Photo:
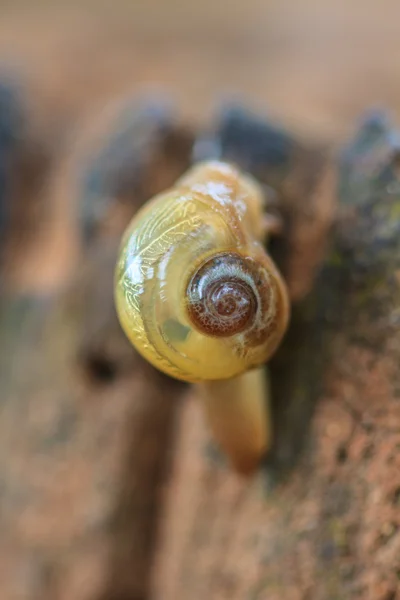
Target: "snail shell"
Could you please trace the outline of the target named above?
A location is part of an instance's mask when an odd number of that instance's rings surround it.
[[[191,382],[231,378],[263,363],[274,353],[286,329],[289,312],[286,288],[276,267],[264,248],[266,234],[263,218],[263,198],[257,182],[224,162],[207,162],[194,167],[169,190],[153,198],[137,213],[124,234],[116,269],[116,307],[123,329],[137,350],[156,367],[173,377]]]

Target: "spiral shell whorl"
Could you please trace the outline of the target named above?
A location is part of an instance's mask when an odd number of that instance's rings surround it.
[[[262,268],[252,259],[232,253],[218,254],[209,260],[195,273],[190,282],[187,291],[188,312],[196,328],[206,335],[218,337],[227,337],[245,332],[244,344],[249,344],[260,339],[275,317],[276,309],[276,294],[267,270]]]

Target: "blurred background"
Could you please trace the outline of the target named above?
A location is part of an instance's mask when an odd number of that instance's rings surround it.
[[[0,292],[12,293],[0,310],[0,395],[3,402],[0,417],[0,494],[2,505],[0,548],[0,600],[144,600],[150,597],[150,574],[157,545],[154,522],[159,520],[160,494],[155,484],[170,467],[161,462],[158,440],[170,444],[172,436],[171,412],[152,413],[164,384],[173,398],[178,392],[126,356],[132,348],[117,351],[117,364],[127,361],[121,379],[113,378],[118,369],[93,361],[99,379],[113,380],[112,387],[87,386],[74,369],[77,350],[89,337],[74,305],[59,315],[59,300],[52,304],[51,293],[60,292],[78,270],[79,240],[71,209],[76,193],[73,181],[80,160],[68,162],[75,141],[111,102],[133,92],[167,92],[176,103],[180,119],[194,129],[207,124],[225,99],[235,98],[310,142],[340,144],[352,135],[364,111],[383,106],[397,118],[400,107],[400,3],[396,0],[113,0],[0,0],[0,79],[21,83],[23,104],[27,111],[30,146],[19,189],[15,222],[21,231],[8,247],[6,281]],[[251,496],[229,475],[210,473],[197,454],[173,479],[172,495],[163,518],[169,540],[158,563],[161,574],[155,597],[161,600],[265,598],[257,587],[251,544],[257,547],[259,524],[274,521],[259,507],[259,495]],[[320,595],[307,595],[307,581],[316,579],[306,557],[300,567],[291,555],[288,564],[278,563],[277,577],[294,574],[285,595],[268,590],[268,600],[344,599],[354,597],[320,589]],[[353,595],[366,600],[396,600],[399,574],[391,555],[384,556],[375,579],[361,585],[373,595]],[[231,511],[217,531],[210,554],[197,526],[196,484],[216,513],[227,501]],[[113,292],[109,266],[106,291],[95,286],[88,294],[88,312],[100,313],[93,329],[108,352],[115,338],[108,334],[108,318],[98,300]],[[212,563],[214,554],[221,557],[239,513],[243,537],[228,560],[240,584],[229,588],[229,576],[221,583]],[[181,443],[187,455],[206,439],[196,413],[188,425],[194,437]],[[196,536],[204,550],[199,562],[188,541]],[[97,269],[104,259],[96,250],[85,267]],[[253,539],[245,538],[247,517],[253,522]],[[220,499],[211,496],[220,484],[225,487]],[[193,495],[184,482],[191,473]],[[207,528],[209,515],[205,509],[201,525]],[[196,571],[198,590],[190,588]],[[242,547],[246,546],[247,562],[242,562]],[[28,304],[19,303],[32,295],[36,299]],[[142,465],[138,456],[150,456]],[[96,146],[89,135],[89,149]],[[187,593],[181,592],[184,579]]]
[[[320,140],[342,141],[352,134],[356,121],[365,110],[381,106],[396,112],[400,102],[400,87],[398,72],[400,57],[399,19],[400,7],[396,0],[365,0],[350,4],[345,0],[249,0],[232,3],[215,0],[188,3],[181,0],[90,1],[24,2],[1,2],[0,37],[0,71],[16,74],[26,88],[35,127],[57,153],[75,124],[91,118],[112,99],[125,93],[161,90],[168,93],[177,104],[181,117],[194,125],[206,122],[226,98],[240,99],[249,107],[278,120],[295,133]],[[44,285],[48,270],[42,264],[41,275]],[[61,258],[56,270],[60,277]]]
[[[94,1],[46,2],[1,2],[0,49],[2,62],[22,70],[43,96],[43,109],[67,119],[91,110],[111,94],[132,88],[168,86],[187,116],[203,120],[223,95],[239,94],[248,102],[270,112],[296,128],[320,136],[340,136],[346,133],[353,120],[366,106],[384,104],[396,110],[399,100],[399,87],[397,75],[400,48],[398,22],[400,8],[396,0],[366,0],[349,4],[344,0],[298,0],[294,2],[278,0],[249,0],[232,3],[215,0],[188,2],[177,0]]]

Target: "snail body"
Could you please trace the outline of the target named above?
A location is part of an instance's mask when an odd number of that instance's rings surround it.
[[[263,248],[262,220],[256,216],[262,214],[262,199],[257,184],[228,165],[217,163],[207,163],[196,167],[177,182],[174,188],[154,198],[135,217],[125,233],[116,273],[116,304],[121,323],[131,341],[147,360],[168,374],[187,381],[201,381],[207,379],[225,379],[239,374],[266,361],[278,345],[286,326],[288,310],[284,285],[276,268]]]
[[[265,363],[277,349],[287,327],[289,310],[285,285],[275,265],[265,250],[267,233],[262,194],[256,181],[227,164],[214,161],[196,165],[175,183],[174,187],[150,200],[134,217],[124,234],[116,269],[115,290],[116,307],[122,327],[135,348],[154,366],[172,377],[191,382],[204,382],[208,401],[219,389],[218,396],[224,396],[221,382],[238,378]],[[212,417],[214,424],[221,419]],[[240,385],[242,401],[244,392]]]

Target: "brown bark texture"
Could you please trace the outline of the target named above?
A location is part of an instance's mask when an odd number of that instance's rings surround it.
[[[294,303],[292,326],[281,350],[272,362],[271,371],[276,424],[274,450],[254,482],[242,481],[209,458],[204,451],[208,439],[196,401],[191,397],[181,415],[178,439],[155,575],[155,598],[314,599],[378,598],[384,600],[398,598],[400,546],[399,527],[399,434],[400,284],[399,280],[400,250],[398,146],[393,132],[383,116],[370,115],[353,140],[338,157],[336,171],[337,206],[325,254],[311,288],[300,301]],[[307,198],[302,205],[307,214]],[[318,202],[327,202],[319,195]]]
[[[5,269],[0,311],[1,347],[1,514],[0,565],[1,599],[148,598],[149,571],[154,544],[162,484],[168,470],[173,422],[183,386],[158,374],[136,355],[120,329],[113,304],[113,272],[122,226],[144,198],[172,183],[188,164],[191,135],[172,126],[161,102],[127,103],[110,108],[109,130],[104,138],[96,122],[78,134],[76,148],[61,159],[40,209],[46,215],[55,204],[57,215],[50,215],[51,228],[60,216],[75,245],[82,248],[69,285],[57,291],[22,293],[13,277],[13,269],[22,269],[16,249],[21,230],[21,219],[5,224],[10,235],[4,238]],[[113,161],[114,142],[120,136],[116,146],[123,149],[122,160]],[[127,113],[133,119],[119,126]],[[99,215],[103,216],[107,227],[101,228]],[[1,197],[7,207],[10,196]],[[99,156],[92,149],[101,148]]]
[[[271,248],[287,279],[293,303],[292,325],[281,349],[271,364],[275,444],[254,480],[242,480],[228,470],[206,431],[196,399],[186,387],[160,375],[138,357],[122,334],[115,317],[112,294],[113,268],[121,230],[132,213],[150,194],[168,185],[189,165],[193,135],[162,110],[163,103],[138,105],[129,101],[113,109],[104,134],[96,123],[80,133],[76,148],[61,161],[49,194],[69,197],[76,214],[82,259],[69,289],[61,293],[27,297],[4,291],[2,299],[2,514],[1,563],[4,598],[290,598],[396,598],[398,586],[399,406],[399,210],[398,149],[392,128],[381,115],[371,115],[336,159],[324,149],[305,147],[283,131],[235,108],[230,108],[213,133],[219,139],[222,157],[240,163],[260,139],[275,142],[261,153],[262,162],[243,164],[267,185],[274,185],[286,232]],[[118,161],[110,160],[119,137],[128,140]],[[224,137],[224,129],[241,133],[232,143]]]

